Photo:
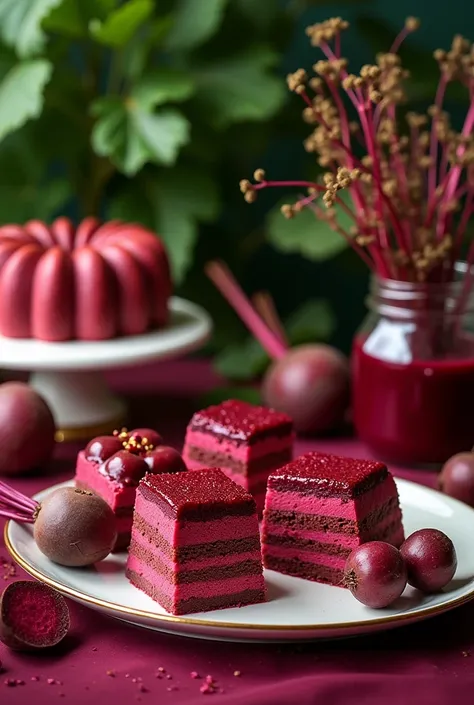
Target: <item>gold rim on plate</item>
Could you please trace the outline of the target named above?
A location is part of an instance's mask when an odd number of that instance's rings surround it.
[[[89,426],[62,428],[57,429],[55,433],[55,439],[57,443],[68,443],[81,440],[89,439],[99,435],[105,435],[112,432],[114,429],[122,427],[124,425],[126,418],[126,414],[120,414],[105,422],[91,426]]]
[[[381,617],[368,621],[334,623],[326,625],[322,624],[302,625],[247,624],[228,622],[216,622],[208,620],[169,615],[164,615],[128,607],[92,597],[45,575],[20,556],[10,541],[9,530],[10,521],[7,521],[4,531],[4,540],[7,550],[20,567],[32,576],[63,594],[87,604],[114,612],[166,624],[177,624],[200,627],[211,627],[217,630],[266,631],[300,632],[315,631],[343,631],[380,625],[412,621],[418,621],[424,618],[449,611],[471,601],[474,597],[474,585],[468,594],[459,597],[442,605],[431,606],[410,614],[403,614]]]

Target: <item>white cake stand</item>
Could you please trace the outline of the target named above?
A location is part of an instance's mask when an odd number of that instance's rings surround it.
[[[199,306],[181,298],[173,297],[170,303],[171,317],[169,325],[164,329],[137,336],[120,338],[98,342],[79,342],[49,343],[28,339],[13,339],[0,336],[0,367],[9,370],[26,370],[32,373],[30,383],[50,405],[56,421],[58,442],[77,440],[108,432],[122,424],[126,416],[126,408],[123,401],[111,393],[103,375],[103,370],[115,367],[122,367],[175,357],[201,347],[207,340],[212,329],[212,323],[208,314]]]

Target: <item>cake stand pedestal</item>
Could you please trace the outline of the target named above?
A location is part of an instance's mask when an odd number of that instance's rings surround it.
[[[115,367],[126,367],[179,356],[197,349],[207,341],[212,328],[211,319],[201,307],[178,297],[172,297],[170,304],[170,322],[167,328],[141,335],[97,342],[74,341],[61,343],[48,343],[35,340],[0,338],[0,367],[9,370],[26,370],[31,372],[30,384],[40,393],[50,406],[56,421],[58,442],[80,440],[110,432],[126,420],[126,404],[110,391],[102,371]]]

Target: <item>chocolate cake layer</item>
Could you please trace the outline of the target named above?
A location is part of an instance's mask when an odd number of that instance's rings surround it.
[[[351,548],[346,547],[332,543],[331,544],[314,541],[310,539],[296,538],[292,536],[268,533],[263,535],[263,543],[267,545],[274,545],[317,552],[319,553],[323,552],[329,555],[334,555],[346,557],[351,553]]]
[[[148,580],[141,576],[133,570],[127,569],[126,574],[127,578],[136,586],[165,608],[167,611],[176,614],[185,614],[204,611],[209,611],[224,608],[231,606],[241,606],[265,601],[265,594],[263,590],[246,590],[236,594],[214,595],[204,598],[192,598],[178,602],[178,606],[174,606],[169,596],[165,595],[155,588]]]
[[[263,456],[248,463],[234,459],[230,454],[203,450],[195,446],[187,446],[187,451],[189,458],[209,467],[228,468],[243,475],[258,472],[266,469],[271,470],[286,464],[292,459],[292,450],[291,448],[275,453]]]
[[[203,522],[216,520],[230,516],[252,516],[256,511],[255,501],[249,495],[248,499],[242,499],[241,501],[229,504],[219,502],[211,503],[207,505],[199,504],[194,505],[190,503],[183,507],[179,507],[179,519],[192,522]],[[173,519],[177,519],[177,510],[165,501],[155,492],[149,489],[146,484],[141,484],[140,490],[144,498],[156,505],[166,516]]]
[[[269,479],[268,486],[277,491],[282,492],[297,492],[303,496],[308,496],[338,498],[342,500],[349,500],[360,496],[373,489],[384,481],[388,475],[388,471],[386,467],[382,465],[377,471],[372,473],[356,484],[352,486],[348,484],[324,478],[309,478],[293,477],[289,474],[271,475]]]
[[[249,552],[255,550],[260,550],[259,536],[229,540],[215,541],[217,542],[181,546],[174,548],[166,541],[158,531],[153,529],[140,515],[136,514],[134,520],[134,530],[139,532],[143,537],[153,545],[157,546],[171,559],[183,563],[188,560],[199,558],[210,558],[223,555],[225,553],[238,553]]]
[[[378,524],[389,514],[398,507],[398,501],[396,497],[393,497],[380,507],[371,512],[365,519],[360,522],[339,517],[306,514],[288,511],[266,510],[265,515],[266,522],[273,523],[285,526],[291,529],[304,529],[337,533],[353,534],[359,529],[360,533],[369,531]]]
[[[164,564],[152,551],[148,550],[144,547],[133,542],[129,552],[134,555],[148,565],[155,571],[160,574],[165,576],[168,582],[175,584],[182,584],[207,581],[212,580],[223,580],[234,577],[260,574],[262,569],[260,560],[246,560],[225,566],[217,566],[188,571],[184,570],[178,571],[174,571],[171,567]],[[238,559],[239,554],[235,554],[235,558]]]
[[[317,564],[308,563],[294,559],[286,559],[273,557],[270,555],[264,555],[264,563],[266,568],[279,572],[313,581],[325,583],[342,587],[343,577],[343,570],[340,570]]]

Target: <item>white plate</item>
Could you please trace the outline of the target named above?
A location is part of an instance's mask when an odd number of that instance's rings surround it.
[[[40,553],[33,539],[30,527],[10,522],[5,530],[5,542],[12,556],[27,572],[75,600],[112,617],[150,629],[187,636],[221,640],[258,641],[288,641],[353,636],[403,625],[443,613],[474,598],[474,552],[471,545],[474,532],[474,512],[471,508],[437,492],[404,480],[397,480],[407,535],[420,528],[437,528],[448,534],[454,542],[458,557],[458,570],[452,583],[441,594],[425,596],[410,588],[388,609],[372,610],[361,605],[345,589],[322,585],[266,570],[269,598],[268,603],[179,617],[171,616],[144,594],[130,585],[124,575],[125,554],[113,555],[92,569],[70,569],[53,564]]]

